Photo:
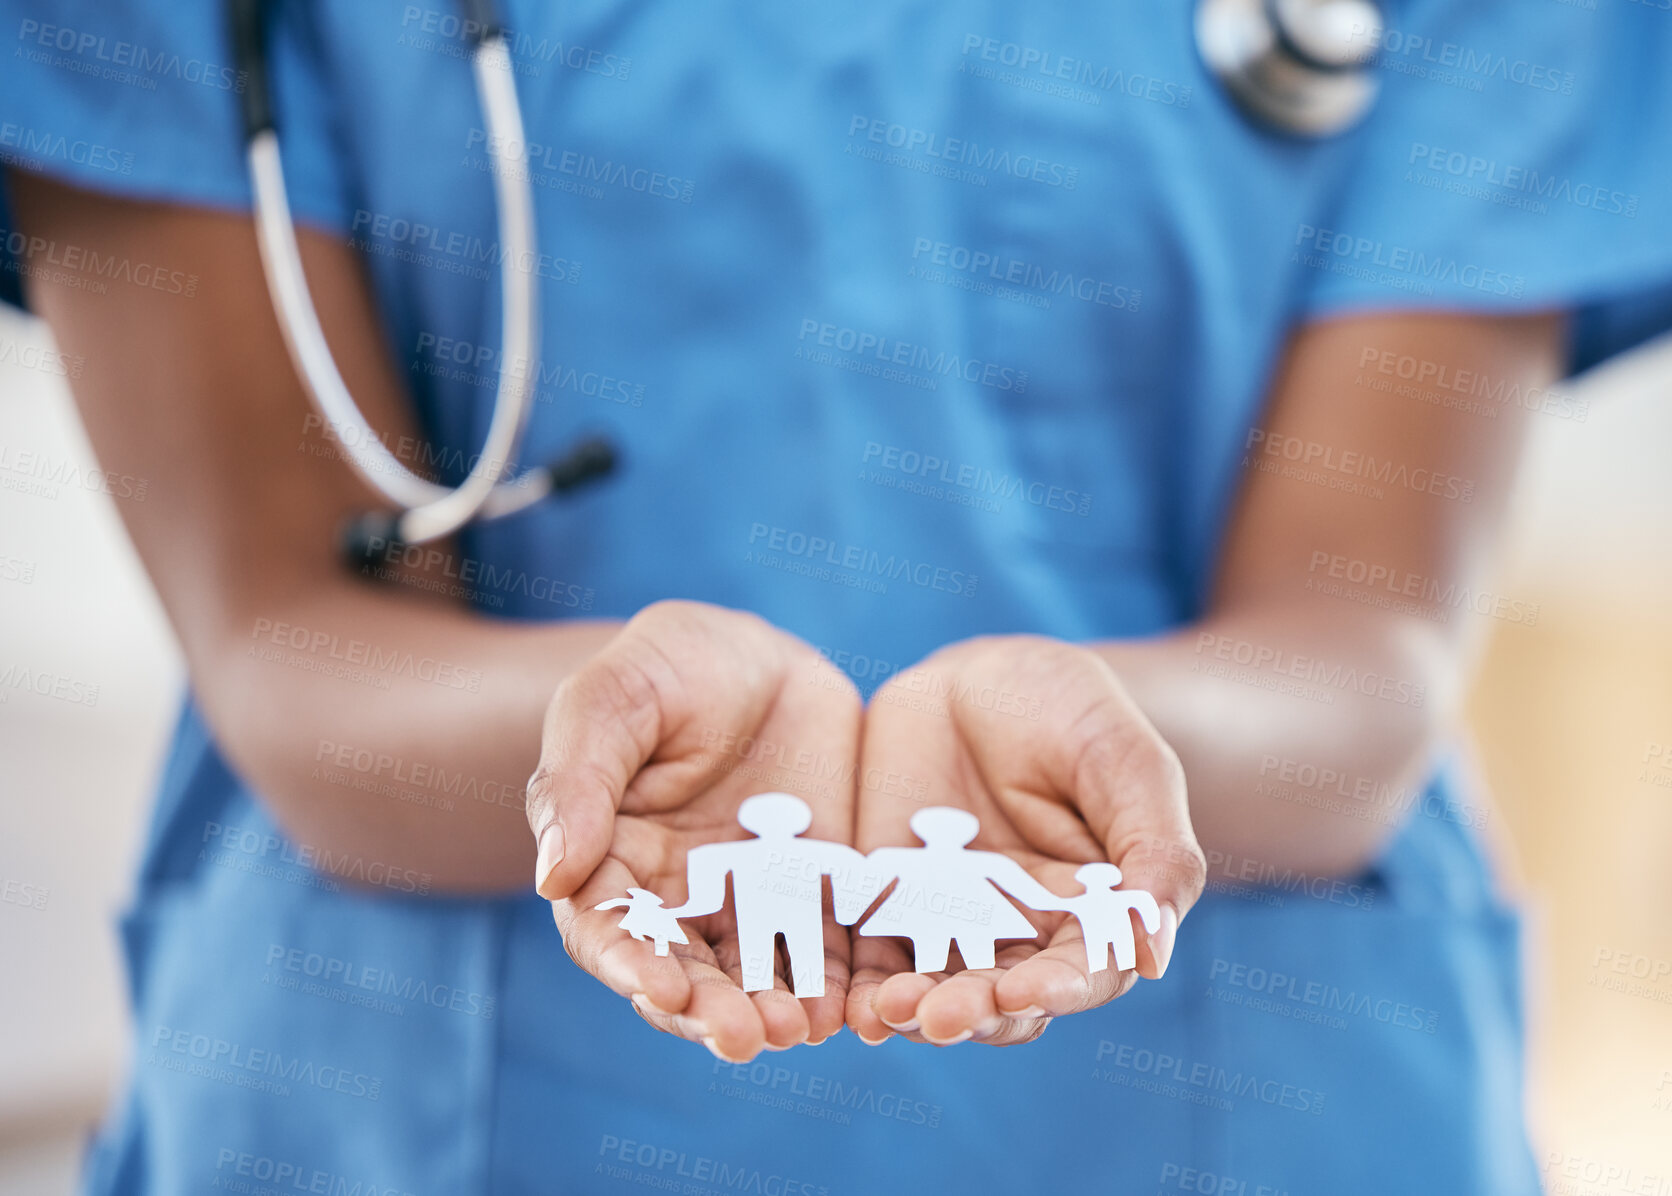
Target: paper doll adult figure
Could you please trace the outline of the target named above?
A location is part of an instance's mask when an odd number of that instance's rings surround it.
[[[825,973],[822,876],[832,875],[836,917],[843,925],[853,922],[869,903],[864,884],[855,882],[867,870],[865,857],[847,845],[798,838],[811,824],[811,810],[802,799],[782,792],[751,796],[738,807],[738,822],[758,838],[705,845],[692,849],[687,856],[688,900],[668,913],[679,918],[711,914],[723,907],[726,875],[731,875],[744,991],[759,991],[773,988],[777,934],[784,934],[795,996],[823,996]]]
[[[1112,863],[1086,863],[1074,875],[1088,891],[1080,896],[1063,899],[1063,907],[1076,916],[1083,930],[1089,972],[1094,973],[1106,969],[1109,951],[1113,949],[1117,970],[1128,970],[1136,967],[1136,943],[1129,912],[1136,909],[1147,932],[1154,935],[1160,928],[1160,910],[1153,896],[1143,890],[1115,891],[1123,878],[1120,869]]]
[[[891,847],[874,849],[866,860],[882,884],[895,877],[900,881],[879,909],[859,928],[860,935],[904,937],[912,940],[917,973],[945,970],[952,942],[956,941],[967,969],[994,968],[997,939],[1035,938],[1039,931],[994,887],[995,883],[1035,910],[1063,910],[1062,900],[1041,885],[1015,861],[1002,853],[966,849],[980,827],[977,817],[967,811],[950,807],[928,807],[913,814],[909,826],[925,845],[920,848]]]

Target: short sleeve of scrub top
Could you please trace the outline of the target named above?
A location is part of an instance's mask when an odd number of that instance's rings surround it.
[[[1155,634],[1200,614],[1242,453],[1288,330],[1348,310],[1573,311],[1576,368],[1672,325],[1669,15],[1639,2],[1392,3],[1373,69],[1382,94],[1361,128],[1325,143],[1294,141],[1251,127],[1200,65],[1187,4],[1068,9],[993,3],[802,7],[507,3],[536,184],[547,355],[526,455],[538,461],[600,425],[624,445],[624,470],[593,493],[469,533],[458,584],[492,618],[624,617],[662,597],[748,607],[816,644],[867,691],[941,644],[979,633],[1030,631],[1076,640]],[[1526,1193],[1539,1185],[1522,1118],[1518,920],[1496,900],[1473,834],[1482,812],[1452,766],[1399,802],[1400,828],[1365,875],[1318,878],[1211,858],[1209,892],[1187,921],[1168,975],[1017,1050],[866,1048],[849,1035],[735,1068],[646,1028],[621,1001],[567,963],[543,902],[434,900],[425,877],[287,841],[188,703],[171,749],[124,933],[136,1024],[132,1076],[91,1154],[88,1191],[550,1192],[1203,1191]],[[491,197],[463,38],[445,3],[280,3],[275,82],[291,201],[299,220],[347,239],[360,251],[425,431],[461,461],[479,445],[488,402],[479,360],[499,342]],[[207,0],[1,1],[0,161],[114,195],[241,212],[248,202],[221,7]],[[2,288],[37,270],[65,285],[172,287],[168,263],[89,263],[72,246],[33,243],[4,219]],[[472,787],[447,801],[505,800]]]

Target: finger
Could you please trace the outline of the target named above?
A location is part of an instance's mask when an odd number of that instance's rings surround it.
[[[882,984],[892,976],[913,971],[912,962],[901,942],[890,938],[861,936],[856,929],[850,934],[850,952],[854,970],[849,986],[845,1012],[846,1023],[866,1045],[878,1045],[895,1033],[881,1018],[875,1007],[875,998]]]
[[[1031,1010],[1017,1016],[1008,1015],[998,1006],[996,989],[1008,973],[1007,968],[957,972],[938,984],[919,1000],[917,1011],[921,1039],[931,1045],[949,1046],[968,1041],[994,1046],[1020,1045],[1037,1039],[1049,1024],[1050,1017]]]
[[[612,857],[603,862],[573,898],[553,902],[553,916],[566,951],[577,965],[623,997],[644,996],[659,1010],[669,1013],[684,1012],[691,999],[690,983],[678,952],[706,954],[712,962],[712,953],[705,942],[695,936],[691,945],[670,944],[670,955],[657,956],[652,942],[636,940],[621,928],[621,910],[598,910],[592,907],[615,898],[639,884],[627,867]]]
[[[916,1006],[915,1017],[923,1038],[935,1046],[951,1046],[974,1037],[978,1030],[990,1035],[998,1030],[1003,1019],[998,1009],[994,995],[996,983],[1002,972],[996,968],[977,971],[962,971],[940,982],[922,994]]]
[[[770,1050],[784,1050],[805,1042],[809,1031],[809,1021],[801,1002],[792,994],[786,974],[787,966],[781,951],[774,950],[773,987],[769,990],[750,992],[749,995],[762,1022],[765,1037],[764,1048]]]
[[[821,1043],[839,1031],[844,1023],[852,978],[848,929],[827,918],[824,928],[825,991],[820,997],[802,998],[800,1002],[807,1015],[809,1025],[807,1041],[811,1046]]]
[[[661,705],[653,675],[654,658],[641,666],[639,653],[629,645],[619,650],[606,650],[560,684],[549,705],[543,729],[541,762],[528,784],[526,812],[538,844],[535,884],[541,895],[552,901],[568,897],[586,881],[611,847],[616,812],[633,777],[654,752],[660,737]]]
[[[1160,928],[1152,935],[1146,929],[1139,933],[1139,973],[1149,979],[1160,979],[1170,959],[1179,924],[1201,895],[1206,881],[1206,862],[1190,823],[1184,774],[1177,756],[1143,715],[1122,695],[1127,710],[1104,732],[1094,733],[1078,745],[1069,788],[1090,827],[1101,839],[1108,859],[1122,870],[1121,889],[1150,892],[1160,906]]]
[[[779,977],[772,990],[760,991],[748,994],[762,1023],[764,1049],[783,1050],[805,1043],[809,1036],[810,1024],[808,1014]]]
[[[921,1031],[916,1009],[922,998],[947,976],[946,972],[923,974],[907,972],[886,977],[876,989],[871,1003],[876,1015],[888,1028],[897,1033],[910,1034]]]
[[[635,885],[633,875],[619,860],[607,858],[573,898],[551,903],[566,951],[577,964],[616,992],[632,1000],[640,1015],[654,1027],[704,1045],[715,1055],[730,1062],[746,1062],[756,1056],[767,1042],[764,1022],[751,999],[721,967],[715,949],[686,923],[689,944],[670,944],[670,954],[658,957],[651,942],[635,940],[620,928],[620,911],[592,908]]]
[[[1127,992],[1137,980],[1135,971],[1118,972],[1111,966],[1094,973],[1087,970],[1083,941],[1076,932],[1060,932],[1050,946],[1009,968],[997,981],[993,994],[998,1012],[1013,1019],[1064,1016],[1097,1007]]]
[[[718,1058],[731,1063],[751,1062],[767,1044],[766,1030],[755,1002],[719,969],[704,961],[689,958],[682,960],[692,998],[683,1013],[670,1014],[636,1000],[635,1005],[646,1021],[656,1028],[703,1045]]]
[[[781,953],[774,948],[772,962],[773,988],[749,992],[743,989],[744,980],[741,947],[734,928],[730,928],[713,943],[714,964],[751,1002],[763,1028],[763,1045],[764,1049],[783,1050],[806,1041],[809,1031],[808,1017],[800,1002],[791,993]]]

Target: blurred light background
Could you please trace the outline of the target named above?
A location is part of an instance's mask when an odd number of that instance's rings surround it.
[[[1493,592],[1541,607],[1536,625],[1492,622],[1469,715],[1498,808],[1493,820],[1515,856],[1508,878],[1531,912],[1532,1087],[1529,1111],[1549,1191],[1567,1196],[1672,1191],[1672,340],[1618,361],[1569,388],[1590,405],[1584,421],[1539,417]],[[108,497],[70,484],[34,494],[11,468],[20,451],[87,468],[94,464],[62,376],[32,364],[51,343],[45,327],[0,307],[0,977],[0,1196],[54,1196],[71,1191],[83,1141],[121,1079],[128,1017],[115,928],[184,676],[178,651]],[[96,704],[74,704],[11,685],[6,669],[36,670],[99,689]]]

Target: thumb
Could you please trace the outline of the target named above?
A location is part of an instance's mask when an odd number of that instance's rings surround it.
[[[1180,922],[1200,897],[1206,882],[1207,864],[1190,822],[1184,777],[1175,754],[1151,728],[1147,734],[1111,740],[1108,751],[1094,749],[1082,754],[1075,789],[1088,822],[1101,839],[1108,859],[1122,870],[1121,891],[1142,890],[1152,895],[1160,908],[1157,929],[1138,925],[1138,972],[1148,979],[1159,979],[1169,964]]]
[[[540,764],[527,785],[526,813],[538,845],[535,886],[541,896],[552,901],[568,898],[581,887],[606,856],[613,838],[615,816],[629,784],[653,753],[661,736],[661,702],[650,678],[623,655],[606,651],[566,679],[555,692],[545,717]]]

